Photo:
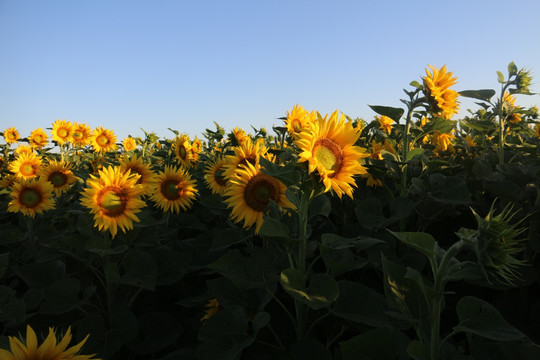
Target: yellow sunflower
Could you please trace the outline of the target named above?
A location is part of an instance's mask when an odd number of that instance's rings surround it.
[[[247,229],[256,224],[255,233],[257,235],[263,223],[263,215],[271,199],[281,207],[294,209],[296,207],[285,197],[286,187],[282,182],[275,178],[262,172],[256,167],[250,163],[246,163],[246,165],[236,170],[229,181],[225,195],[227,197],[226,202],[231,209],[231,218],[236,222],[244,221],[243,227]]]
[[[144,190],[143,195],[151,195],[157,181],[157,177],[151,168],[150,164],[145,164],[142,159],[135,154],[130,158],[125,156],[123,160],[121,161],[120,166],[122,172],[131,171],[131,174],[137,174],[140,176],[137,183],[143,186]]]
[[[167,212],[174,212],[178,214],[180,213],[180,208],[185,211],[191,207],[197,193],[196,183],[185,169],[172,166],[166,165],[163,172],[160,172],[157,177],[157,182],[151,200],[153,200],[162,211]]]
[[[42,344],[38,346],[38,342],[37,337],[33,329],[27,324],[26,335],[26,339],[25,343],[16,337],[9,337],[10,349],[11,351],[0,349],[0,359],[5,360],[95,360],[100,360],[91,355],[82,355],[78,354],[90,335],[88,335],[79,343],[67,349],[72,337],[70,326],[62,339],[58,343],[54,328],[49,328],[49,334]]]
[[[287,112],[287,116],[285,120],[286,126],[288,132],[294,139],[298,138],[301,131],[311,126],[316,120],[317,116],[315,111],[308,113],[301,105],[300,107],[297,103],[290,112]]]
[[[116,150],[117,149],[116,140],[116,136],[111,129],[105,129],[103,126],[96,128],[93,132],[91,136],[91,141],[94,151],[99,153],[103,153]]]
[[[33,149],[30,146],[26,145],[19,145],[14,149],[15,153],[17,156],[23,154],[29,154],[33,153]]]
[[[223,176],[223,172],[225,168],[227,162],[225,158],[219,157],[208,164],[205,170],[204,177],[206,183],[210,189],[212,193],[222,195],[224,195],[226,189],[227,181]]]
[[[449,133],[441,133],[438,131],[434,131],[432,135],[431,136],[431,140],[432,142],[435,146],[435,150],[436,152],[445,151],[453,151],[454,149],[451,140],[456,139],[456,138],[453,134]]]
[[[40,179],[21,179],[13,183],[10,194],[11,200],[8,205],[8,212],[20,212],[25,215],[33,218],[37,214],[41,214],[46,210],[54,209],[55,205],[55,201],[52,197],[53,188],[52,184],[47,181]]]
[[[9,174],[0,179],[0,189],[8,188],[12,186],[18,179],[15,175]]]
[[[431,70],[426,69],[426,75],[423,79],[424,85],[424,91],[429,103],[436,115],[449,119],[458,112],[459,108],[457,99],[458,95],[457,91],[449,88],[457,83],[457,78],[452,76],[452,72],[447,73],[445,64],[439,71],[435,66],[428,65]]]
[[[91,144],[91,138],[92,130],[87,124],[83,123],[74,123],[72,129],[71,140],[73,145],[80,148],[84,147]]]
[[[131,151],[135,150],[137,145],[135,140],[133,137],[129,136],[125,138],[122,143],[124,150],[128,152]]]
[[[15,127],[10,127],[12,128],[5,129],[3,135],[7,144],[15,143],[19,140],[20,136],[18,132]]]
[[[73,173],[71,169],[71,164],[67,163],[61,161],[51,160],[47,165],[42,168],[39,175],[41,179],[48,180],[53,186],[55,195],[58,197],[64,192],[68,190],[72,185],[78,181],[78,179]]]
[[[515,96],[510,94],[507,92],[505,92],[503,98],[503,102],[507,103],[508,111],[509,112],[508,119],[511,122],[515,124],[519,123],[522,119],[521,118],[521,114],[513,111],[518,107],[515,106],[515,102],[516,100]]]
[[[30,179],[38,176],[42,164],[42,160],[40,156],[33,153],[24,153],[18,156],[14,161],[9,164],[9,170],[15,174],[18,177],[26,179]]]
[[[380,116],[376,116],[376,120],[378,121],[380,125],[379,128],[388,133],[389,134],[390,134],[392,129],[393,119],[387,116],[382,115]]]
[[[99,178],[91,174],[87,184],[88,187],[83,190],[81,201],[82,205],[90,209],[90,213],[94,214],[95,226],[101,231],[109,231],[114,239],[119,227],[124,233],[133,228],[133,221],[138,222],[140,221],[136,215],[145,206],[145,202],[139,198],[144,190],[143,186],[136,184],[140,176],[131,174],[130,171],[123,172],[119,166],[110,166],[99,171]]]
[[[52,139],[60,145],[64,145],[71,141],[72,131],[73,126],[71,122],[64,120],[58,119],[53,123],[52,132]]]
[[[180,164],[186,167],[191,167],[192,163],[191,161],[192,159],[191,143],[188,135],[183,134],[175,138],[173,145],[173,151],[177,159]]]
[[[214,298],[209,300],[207,304],[205,304],[206,309],[205,312],[206,314],[199,320],[202,321],[207,320],[213,316],[217,313],[222,310],[222,306],[218,302],[217,298]]]
[[[29,139],[29,145],[34,149],[42,149],[48,142],[48,136],[45,131],[41,128],[37,128],[31,132]]]
[[[244,130],[238,127],[235,127],[231,132],[229,135],[229,138],[234,146],[241,146],[249,137]]]
[[[327,191],[331,189],[340,197],[345,194],[352,198],[352,186],[356,186],[353,176],[366,174],[366,168],[361,165],[360,160],[371,155],[364,149],[354,145],[359,137],[360,133],[354,129],[351,122],[346,122],[344,114],[338,120],[338,111],[334,111],[327,120],[327,114],[324,118],[319,115],[318,120],[311,129],[302,132],[296,143],[301,150],[299,162],[309,161],[309,172],[317,171]]]
[[[266,155],[268,149],[263,145],[259,142],[255,142],[255,145],[249,136],[241,145],[233,148],[234,155],[227,155],[226,158],[227,163],[226,163],[223,176],[227,179],[230,178],[237,169],[249,163],[253,165],[258,168],[259,166],[259,157]]]
[[[199,159],[199,154],[201,153],[202,149],[202,141],[196,137],[195,138],[191,144],[190,155],[191,159],[190,160],[193,165],[197,163]]]

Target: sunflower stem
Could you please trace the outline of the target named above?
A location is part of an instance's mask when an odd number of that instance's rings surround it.
[[[299,247],[297,263],[298,269],[300,273],[301,289],[305,288],[306,280],[306,257],[307,235],[307,226],[309,205],[312,193],[302,192],[301,201],[298,211],[299,217]],[[297,320],[296,324],[297,340],[301,340],[305,334],[305,305],[295,299],[295,307]]]

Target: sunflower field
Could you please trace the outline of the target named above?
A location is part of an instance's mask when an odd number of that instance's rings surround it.
[[[537,108],[519,107],[516,96],[531,95],[531,73],[511,63],[505,73],[496,72],[500,89],[456,90],[457,78],[444,67],[426,67],[426,75],[404,90],[403,108],[369,105],[375,114],[373,120],[353,119],[337,111],[324,115],[297,105],[287,111],[270,133],[263,128],[225,130],[218,124],[195,138],[171,128],[171,139],[143,130],[144,137],[117,138],[112,129],[61,120],[23,135],[14,126],[3,130],[0,145],[0,360],[58,359],[187,360],[284,359],[296,360],[415,359],[540,359],[540,121]],[[455,120],[464,97],[473,99],[478,108]]]

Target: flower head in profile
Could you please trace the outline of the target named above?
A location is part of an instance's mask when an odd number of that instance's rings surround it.
[[[293,108],[290,112],[287,112],[287,116],[285,120],[285,124],[288,132],[294,139],[298,138],[301,131],[310,127],[316,120],[317,116],[315,110],[309,113],[301,106],[297,104]]]
[[[18,177],[28,179],[34,178],[38,176],[42,163],[42,157],[32,152],[30,153],[23,153],[18,156],[15,160],[11,162],[9,166],[9,170],[14,173]]]
[[[436,130],[432,133],[431,138],[432,143],[435,145],[435,151],[438,152],[449,151],[453,151],[454,149],[453,145],[451,140],[453,140],[457,138],[451,133],[442,133]]]
[[[38,346],[38,340],[36,334],[30,325],[27,325],[26,332],[26,340],[24,341],[16,337],[9,336],[10,349],[11,351],[0,349],[0,359],[5,360],[100,360],[91,355],[84,355],[78,354],[90,335],[88,335],[80,342],[74,346],[67,348],[72,338],[70,326],[62,338],[57,337],[53,328],[49,328],[49,334],[42,344]]]
[[[116,136],[113,131],[109,129],[105,129],[103,126],[96,128],[93,132],[91,136],[91,140],[92,146],[95,152],[102,153],[113,151],[117,149],[116,140]]]
[[[99,176],[90,175],[90,179],[87,180],[87,187],[83,190],[81,202],[83,206],[87,207],[94,216],[95,226],[101,231],[109,231],[114,239],[119,227],[124,233],[133,228],[133,222],[138,222],[140,221],[136,214],[147,204],[140,198],[144,190],[143,186],[137,184],[140,175],[133,174],[129,171],[123,172],[119,166],[110,166],[99,171]]]
[[[190,141],[189,136],[185,134],[182,134],[174,139],[173,146],[173,151],[178,162],[185,167],[192,167],[192,153],[191,149],[192,145]]]
[[[120,164],[121,171],[124,172],[130,171],[132,175],[133,174],[139,175],[139,180],[138,178],[137,183],[143,186],[144,190],[143,195],[151,195],[153,191],[157,179],[156,175],[149,164],[143,162],[143,159],[135,154],[131,157],[125,156],[124,157]]]
[[[282,182],[275,178],[262,172],[259,168],[248,162],[243,166],[235,171],[229,182],[225,195],[227,197],[226,202],[231,209],[231,218],[236,222],[243,221],[244,225],[243,227],[247,229],[255,225],[255,233],[258,233],[263,223],[263,216],[270,201],[273,200],[279,207],[295,209],[295,206],[285,197],[286,187]]]
[[[382,116],[376,116],[376,120],[378,121],[380,126],[378,127],[382,130],[390,134],[392,129],[392,125],[394,121],[389,117],[384,115],[380,115]]]
[[[34,152],[32,148],[30,146],[26,145],[18,145],[14,150],[14,151],[17,156],[27,153],[25,154],[30,154]]]
[[[79,180],[73,173],[71,169],[71,164],[61,161],[51,160],[48,164],[42,167],[39,174],[40,178],[45,180],[49,182],[53,185],[53,189],[56,196],[59,197],[62,193],[66,191],[74,184]]]
[[[224,194],[226,190],[227,181],[224,177],[223,173],[227,162],[224,157],[219,157],[208,163],[204,173],[204,178],[206,183],[210,189],[212,193],[221,195],[225,195]]]
[[[20,212],[26,216],[34,218],[36,214],[41,214],[47,210],[54,209],[55,205],[55,201],[52,197],[53,188],[52,184],[47,181],[40,179],[18,179],[11,187],[10,197],[11,197],[8,207],[8,212]]]
[[[9,144],[16,143],[20,138],[20,137],[19,133],[15,127],[10,127],[12,128],[5,129],[3,133],[4,138],[7,144]]]
[[[91,144],[91,140],[92,130],[87,124],[83,123],[75,123],[72,127],[71,141],[74,146],[81,148]]]
[[[506,111],[508,118],[506,119],[512,123],[516,124],[522,120],[521,118],[521,114],[515,111],[520,109],[515,104],[516,99],[515,96],[507,92],[505,92],[502,99],[504,104],[503,106]]]
[[[449,88],[457,83],[457,78],[453,76],[453,72],[446,72],[446,64],[439,71],[435,66],[428,65],[431,70],[426,69],[426,75],[423,79],[424,85],[424,91],[431,108],[436,115],[448,119],[458,112],[459,108],[458,95],[457,91]]]
[[[29,144],[32,149],[41,149],[48,144],[48,136],[46,132],[41,128],[37,128],[32,131],[28,139],[29,140]]]
[[[196,188],[196,181],[192,179],[189,173],[181,167],[177,167],[166,165],[163,172],[158,173],[155,188],[151,197],[151,200],[155,202],[160,209],[165,212],[172,212],[179,214],[181,209],[185,211],[189,209],[195,199],[198,192]]]
[[[207,304],[205,304],[206,309],[205,312],[206,314],[199,321],[203,321],[207,320],[213,316],[217,313],[222,310],[222,306],[218,302],[217,298],[214,298],[209,300]]]
[[[231,142],[233,146],[241,146],[249,137],[244,130],[238,127],[236,127],[229,133],[228,137]]]
[[[52,132],[52,139],[60,145],[64,145],[71,141],[72,131],[73,126],[71,122],[64,120],[58,119],[53,123]]]
[[[323,117],[319,115],[318,121],[314,126],[300,134],[300,138],[296,142],[301,151],[299,158],[300,162],[308,161],[309,173],[317,171],[325,187],[325,191],[333,190],[340,198],[344,194],[352,198],[353,189],[356,185],[354,176],[366,174],[366,168],[360,164],[360,160],[371,155],[364,149],[354,145],[360,136],[359,132],[355,131],[351,122],[346,122],[344,115],[339,118],[337,110],[329,116]]]

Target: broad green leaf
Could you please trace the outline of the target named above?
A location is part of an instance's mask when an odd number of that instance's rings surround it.
[[[436,254],[436,248],[437,244],[433,236],[427,233],[421,232],[394,232],[387,230],[391,233],[404,243],[410,246],[424,254],[429,258],[433,258]]]
[[[472,202],[468,188],[463,177],[455,176],[445,176],[439,173],[430,175],[429,181],[431,190],[430,195],[431,198],[442,203],[459,205],[457,204],[468,204]]]
[[[499,83],[503,83],[505,82],[504,75],[501,73],[503,72],[497,71],[497,75],[498,81]]]
[[[313,339],[309,338],[303,338],[297,342],[292,345],[289,352],[290,360],[331,360],[333,359],[332,355],[328,349],[327,346]]]
[[[414,148],[407,153],[407,158],[404,160],[407,162],[413,159],[414,157],[422,155],[424,153],[424,149],[422,148]]]
[[[509,76],[513,76],[517,74],[518,73],[518,69],[514,62],[513,61],[508,64],[508,70]]]
[[[407,351],[411,358],[415,360],[430,360],[430,355],[429,346],[426,345],[417,340],[412,340],[409,344],[407,348]]]
[[[492,305],[485,301],[473,296],[465,296],[457,302],[456,310],[460,322],[454,329],[454,331],[466,332],[494,340],[501,341],[515,341],[526,340],[527,336],[520,331],[509,324],[506,321],[496,308]]]
[[[78,296],[81,289],[81,285],[79,280],[72,278],[60,280],[52,284],[44,290],[44,299],[40,307],[40,314],[57,315],[63,314],[79,307],[84,301]]]
[[[410,341],[407,336],[395,329],[390,327],[382,327],[366,331],[348,340],[339,343],[339,348],[342,360],[357,360],[361,359],[378,360],[391,360],[395,359],[402,360],[410,359],[407,353],[407,346]]]
[[[454,129],[456,127],[457,121],[452,120],[448,120],[440,117],[435,118],[426,124],[423,128],[424,133],[430,133],[435,131],[439,131],[441,133],[448,133]]]
[[[242,228],[225,228],[215,232],[211,247],[211,250],[219,250],[228,248],[233,245],[238,244],[246,240]]]
[[[139,319],[139,332],[137,338],[129,344],[129,349],[139,355],[147,355],[154,354],[172,345],[175,341],[182,333],[184,328],[180,322],[175,317],[168,313],[158,312],[149,312],[142,315]]]
[[[388,117],[392,119],[397,123],[399,123],[400,118],[402,117],[404,113],[404,109],[392,107],[375,105],[368,105],[370,108],[380,115],[388,116]]]
[[[5,253],[0,254],[0,279],[3,277],[7,270],[9,265],[9,252]]]
[[[336,300],[339,294],[339,288],[337,283],[333,277],[327,274],[313,274],[307,287],[303,288],[300,272],[296,269],[292,268],[288,268],[281,273],[281,285],[291,296],[299,300],[313,309],[316,310],[326,307]]]
[[[160,286],[173,284],[183,278],[185,274],[186,274],[191,263],[192,254],[187,252],[183,252],[172,250],[165,246],[160,246],[150,250],[157,266],[156,285],[160,285]]]
[[[489,102],[492,97],[496,94],[496,91],[491,89],[482,89],[478,90],[464,90],[459,92],[459,95],[465,97],[472,98],[484,101]]]
[[[60,260],[51,261],[43,263],[27,264],[14,268],[14,272],[26,282],[29,287],[40,288],[45,288],[56,281],[63,279],[66,271],[64,262]]]
[[[388,321],[385,312],[385,299],[382,294],[360,283],[343,280],[338,282],[339,288],[339,295],[332,310],[333,314],[342,318],[365,324],[370,326],[377,327],[388,326]]]
[[[331,204],[329,198],[324,194],[322,194],[311,200],[309,208],[309,217],[310,219],[316,216],[321,216],[328,217],[331,210]]]

